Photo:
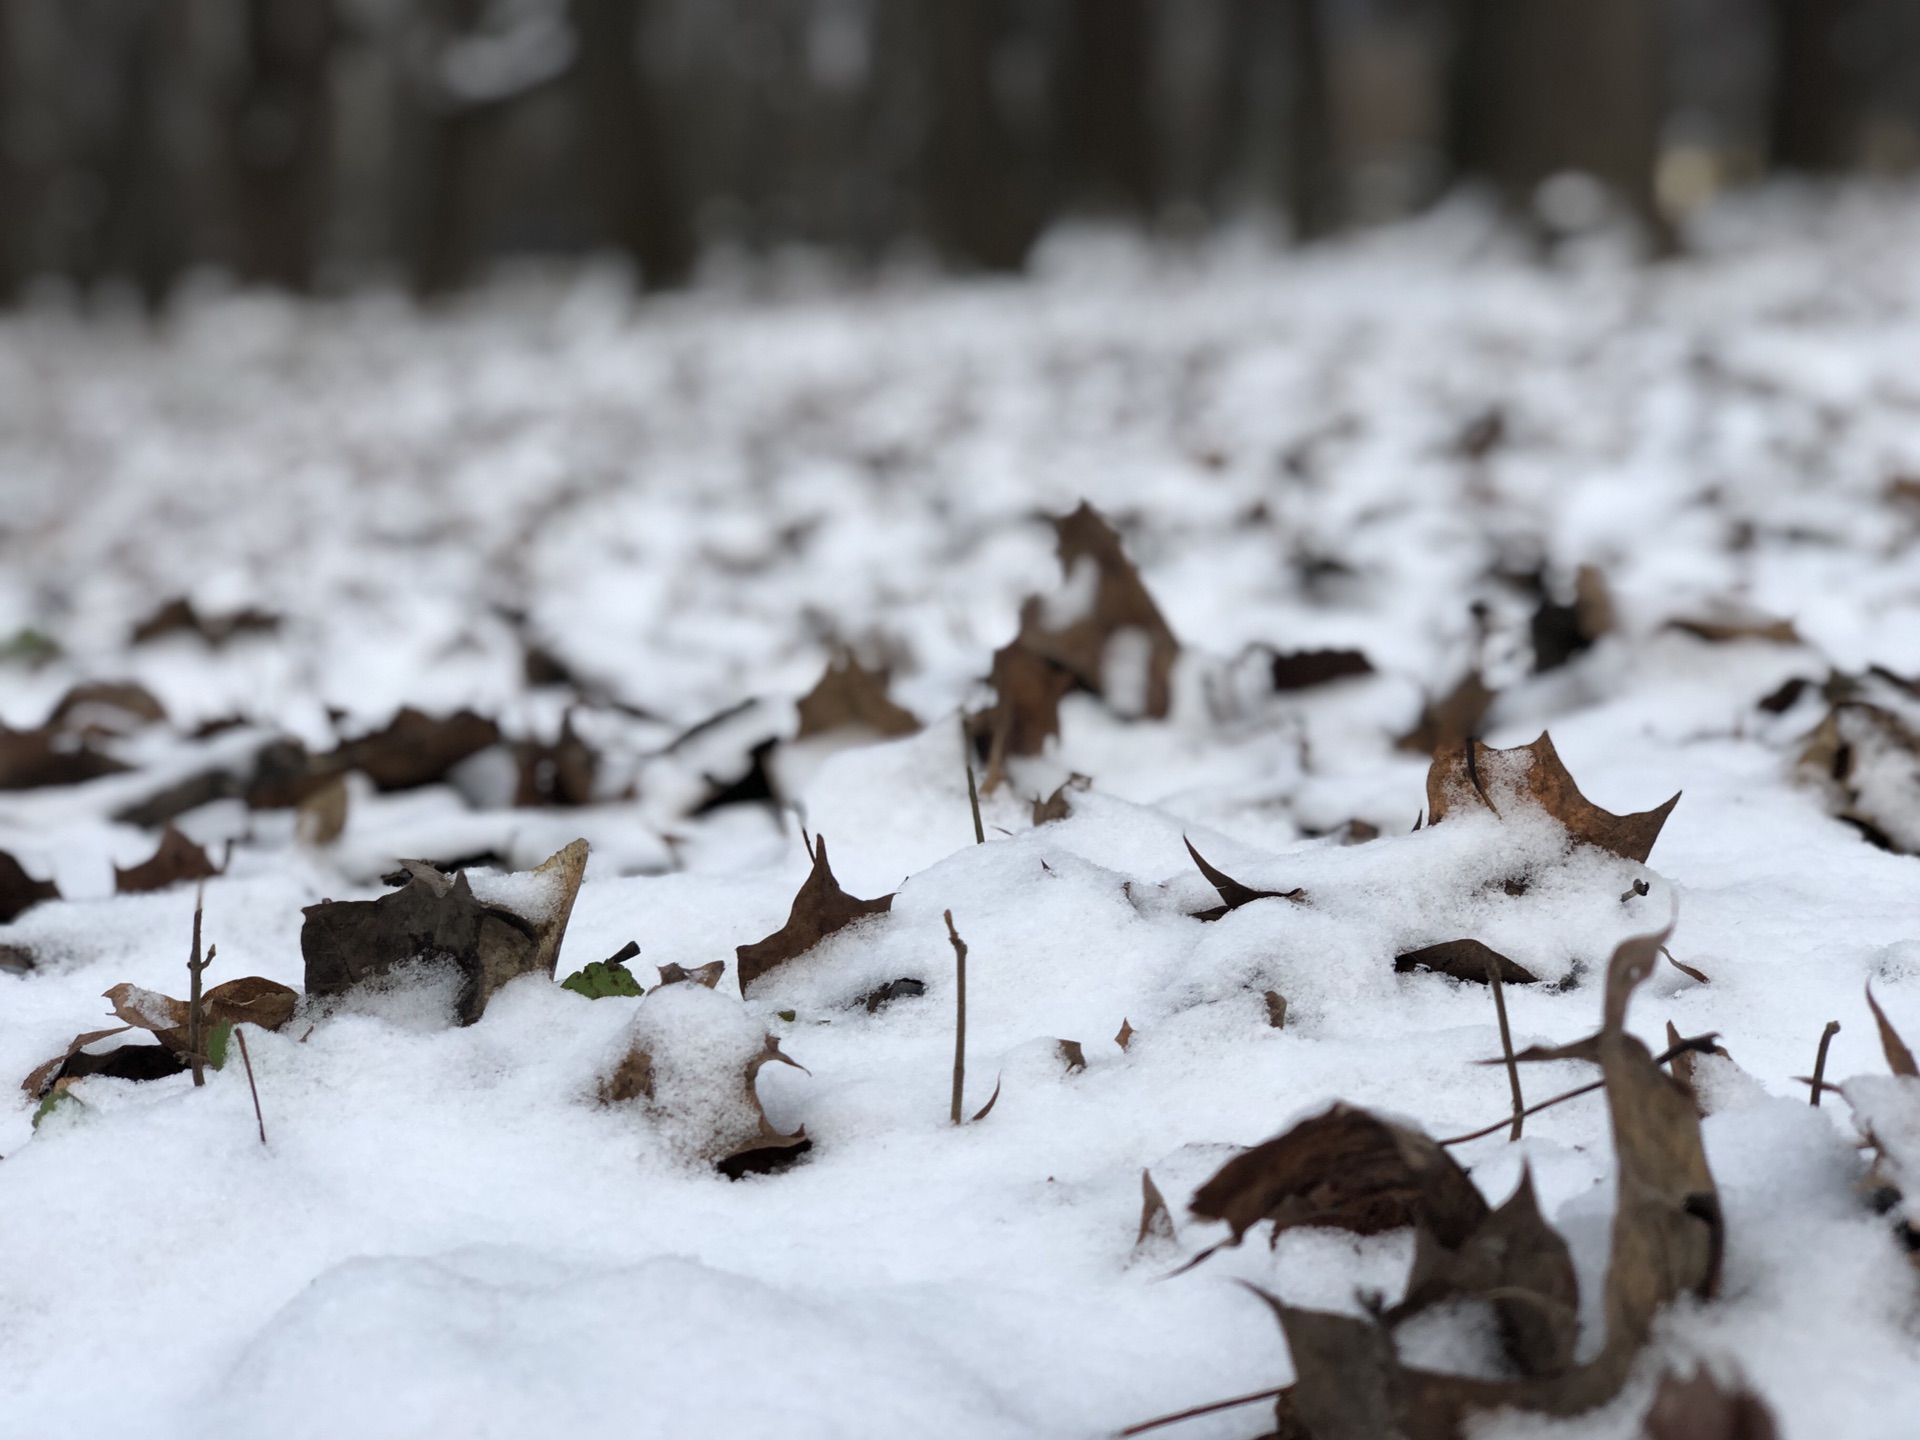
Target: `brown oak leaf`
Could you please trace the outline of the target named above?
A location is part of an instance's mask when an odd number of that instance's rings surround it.
[[[1473,739],[1436,751],[1427,778],[1429,824],[1437,824],[1456,808],[1481,806],[1505,817],[1526,808],[1544,811],[1560,822],[1574,840],[1644,864],[1679,795],[1652,810],[1623,816],[1608,812],[1584,798],[1560,758],[1546,732],[1527,746],[1498,751]]]
[[[867,900],[856,899],[841,889],[830,868],[824,835],[808,842],[812,869],[797,894],[784,927],[760,941],[736,948],[738,982],[743,995],[765,974],[811,949],[826,937],[863,918],[889,911],[894,897],[890,894]]]

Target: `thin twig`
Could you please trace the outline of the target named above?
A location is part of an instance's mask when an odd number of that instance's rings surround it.
[[[1512,1128],[1509,1137],[1510,1144],[1521,1139],[1524,1117],[1526,1113],[1521,1082],[1511,1036],[1498,957],[1490,952],[1486,960],[1489,983],[1496,1008],[1502,1047],[1508,1073],[1513,1104]]]
[[[1118,1432],[1119,1437],[1131,1437],[1178,1422],[1279,1397],[1290,1387],[1276,1387],[1262,1391],[1210,1403],[1136,1424]]]
[[[239,1045],[247,1075],[261,1141],[264,1147],[267,1140],[254,1073],[244,1035],[244,1027],[236,1022],[232,1032]]]
[[[962,725],[963,755],[965,759],[969,798],[973,823],[977,844],[984,844],[985,838],[975,774],[970,753],[971,743],[963,717]]]
[[[202,973],[211,960],[211,954],[204,961],[201,954],[204,887],[202,883],[196,896],[196,905],[193,918],[191,947],[188,967],[190,974],[190,991],[188,1025],[188,1042],[194,1086],[204,1086]]]
[[[963,1122],[963,1107],[966,1019],[966,969],[967,947],[955,928],[951,911],[946,910],[944,916],[950,939],[956,955],[957,993],[956,1031],[950,1114],[951,1123],[957,1126]]]
[[[1653,1062],[1656,1066],[1666,1064],[1678,1055],[1689,1052],[1712,1053],[1714,1043],[1718,1038],[1717,1032],[1684,1039],[1655,1058]],[[1521,1116],[1536,1114],[1545,1109],[1603,1088],[1606,1083],[1604,1078],[1527,1107],[1521,1112]],[[1451,1146],[1484,1137],[1511,1123],[1509,1119],[1503,1119],[1479,1130],[1440,1141],[1440,1146]]]
[[[1816,1108],[1820,1106],[1824,1086],[1824,1072],[1831,1040],[1841,1029],[1839,1021],[1829,1021],[1825,1027],[1818,1045],[1816,1062],[1811,1080],[1810,1104]]]

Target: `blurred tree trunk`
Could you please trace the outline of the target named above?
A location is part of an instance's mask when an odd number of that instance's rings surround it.
[[[1157,204],[1150,111],[1151,73],[1145,0],[1071,0],[1068,55],[1065,69],[1064,128],[1075,198],[1098,208],[1112,208],[1150,216]]]
[[[572,0],[572,15],[580,46],[576,77],[596,206],[609,237],[633,258],[648,288],[683,284],[694,268],[697,246],[689,206],[676,173],[662,105],[644,67],[641,46],[647,21],[648,0]]]
[[[244,14],[246,71],[233,113],[231,145],[237,172],[242,229],[242,270],[247,278],[303,291],[312,288],[327,207],[331,162],[329,70],[334,36],[332,0],[247,0]]]
[[[1776,168],[1814,172],[1845,169],[1853,159],[1854,98],[1849,76],[1840,59],[1838,42],[1841,28],[1854,9],[1853,0],[1770,0],[1774,69],[1769,118],[1769,148]]]
[[[1526,207],[1541,182],[1560,171],[1583,171],[1608,185],[1649,230],[1658,249],[1671,248],[1672,234],[1656,204],[1653,186],[1665,92],[1660,0],[1455,0],[1452,151],[1456,173],[1490,179],[1516,207]]]
[[[1319,0],[1277,0],[1287,60],[1288,100],[1285,130],[1287,206],[1296,239],[1306,241],[1324,237],[1338,228],[1341,218],[1334,140],[1334,121],[1326,31]]]
[[[1044,221],[995,100],[994,59],[999,34],[990,0],[922,0],[923,44],[933,100],[926,180],[929,216],[936,238],[953,254],[988,270],[1016,270],[1023,265]]]

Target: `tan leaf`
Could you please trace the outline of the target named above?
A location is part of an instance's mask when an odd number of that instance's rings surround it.
[[[798,702],[800,739],[839,730],[862,729],[892,738],[915,733],[920,727],[916,718],[889,698],[887,671],[866,669],[853,654],[843,653],[830,663],[813,689]]]
[[[795,899],[783,928],[763,940],[736,948],[738,981],[743,996],[761,976],[813,948],[824,938],[865,917],[890,911],[893,894],[869,900],[856,899],[841,889],[830,868],[824,836],[814,837],[811,849],[812,868]]]
[[[1445,748],[1457,747],[1477,733],[1496,696],[1485,684],[1478,669],[1468,673],[1448,695],[1425,706],[1418,724],[1395,743],[1399,749],[1415,753],[1432,755]]]
[[[1680,799],[1678,794],[1656,809],[1621,817],[1592,804],[1581,793],[1558,756],[1549,735],[1544,733],[1529,745],[1500,751],[1472,739],[1436,753],[1428,773],[1429,824],[1437,824],[1458,807],[1482,807],[1504,816],[1526,809],[1543,811],[1559,821],[1575,841],[1592,845],[1644,864],[1669,814]]]
[[[695,984],[710,990],[716,989],[725,969],[724,961],[714,961],[690,970],[676,963],[671,963],[658,967],[659,984],[663,986],[686,982]]]
[[[1056,1051],[1068,1074],[1086,1070],[1086,1061],[1082,1045],[1077,1041],[1063,1039],[1056,1041]]]
[[[126,871],[115,867],[116,890],[119,894],[155,891],[180,883],[213,877],[219,873],[204,850],[172,826],[167,825],[154,856]]]

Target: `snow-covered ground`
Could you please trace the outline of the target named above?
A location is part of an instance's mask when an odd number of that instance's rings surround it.
[[[1412,1237],[1298,1229],[1163,1277],[1225,1232],[1186,1215],[1185,1200],[1229,1155],[1342,1098],[1448,1136],[1500,1120],[1510,1102],[1487,988],[1393,965],[1421,945],[1478,937],[1543,978],[1507,988],[1516,1045],[1566,1043],[1597,1028],[1600,972],[1616,942],[1673,923],[1676,960],[1639,990],[1630,1025],[1651,1043],[1716,1030],[1734,1065],[1703,1061],[1704,1139],[1728,1221],[1720,1298],[1671,1309],[1626,1394],[1579,1421],[1494,1417],[1477,1434],[1631,1437],[1663,1363],[1694,1356],[1746,1378],[1793,1440],[1909,1440],[1920,1425],[1920,1273],[1858,1187],[1867,1162],[1842,1097],[1806,1104],[1820,1028],[1839,1019],[1828,1079],[1887,1073],[1863,988],[1920,1044],[1920,860],[1868,844],[1796,765],[1831,673],[1920,670],[1920,196],[1864,193],[1762,200],[1710,220],[1693,259],[1638,269],[1596,252],[1547,267],[1464,211],[1290,258],[1244,248],[1153,260],[1109,241],[1060,247],[1036,280],[702,296],[637,306],[606,276],[520,282],[430,317],[382,297],[315,307],[237,296],[190,305],[154,334],[42,313],[0,321],[0,635],[50,636],[58,656],[0,662],[0,719],[33,728],[78,680],[137,680],[168,717],[100,745],[134,768],[80,786],[0,792],[0,847],[63,891],[0,931],[32,964],[0,978],[0,1434],[9,1437],[1080,1437],[1289,1379],[1287,1347],[1248,1278],[1298,1304],[1345,1310],[1402,1286]],[[493,717],[510,738],[553,741],[564,713],[601,758],[591,806],[513,809],[507,752],[486,752],[445,785],[383,793],[354,776],[345,831],[325,846],[296,838],[294,813],[214,799],[178,822],[230,865],[204,889],[211,983],[249,974],[302,985],[302,906],[376,895],[399,857],[533,865],[579,835],[593,846],[558,973],[639,943],[633,974],[727,962],[711,998],[585,999],[533,975],[507,984],[470,1028],[432,982],[322,1003],[249,1040],[269,1142],[257,1137],[245,1074],[81,1082],[39,1129],[15,1081],[109,1018],[101,992],[123,981],[183,996],[194,886],[116,896],[113,873],[152,854],[157,834],[110,817],[160,788],[289,733],[317,752],[385,725],[399,706]],[[1060,740],[983,798],[986,844],[974,844],[960,728],[1027,595],[1061,591],[1049,519],[1087,499],[1113,520],[1182,648],[1169,719],[1127,719],[1089,693],[1067,697]],[[1684,792],[1646,867],[1482,815],[1418,831],[1427,761],[1393,742],[1476,665],[1497,694],[1485,738],[1514,747],[1546,729],[1587,797],[1624,814]],[[710,1049],[769,1030],[796,1063],[759,1072],[769,1119],[813,1145],[789,1170],[730,1182],[698,1157],[674,1115],[594,1098],[654,1004]],[[1605,1102],[1594,1094],[1455,1151],[1495,1203],[1527,1164],[1579,1267],[1593,1335],[1614,1190]],[[808,866],[800,827],[826,837],[842,885],[896,902],[737,996],[733,950],[779,929]],[[795,704],[841,645],[879,667],[924,729],[880,744],[795,734]],[[1605,578],[1614,626],[1565,665],[1536,674],[1529,625],[1542,597],[1570,601],[1582,565]],[[277,631],[129,642],[134,625],[181,594],[205,616],[272,613]],[[1275,694],[1271,651],[1358,648],[1377,673]],[[985,1119],[948,1124],[955,999],[946,910],[968,945],[967,1108]],[[1484,1365],[1485,1329],[1458,1315],[1402,1337],[1428,1364]],[[776,735],[768,766],[790,803],[694,808]],[[1250,885],[1309,893],[1195,921],[1215,900],[1182,842]],[[1144,1167],[1174,1208],[1177,1239],[1136,1250]],[[1894,754],[1872,823],[1893,838],[1920,819]],[[1792,634],[1711,641],[1671,621],[1791,621]],[[1271,1423],[1256,1406],[1168,1433],[1247,1438]],[[1030,805],[1077,771],[1069,818],[1035,828]],[[1593,1078],[1564,1061],[1527,1071],[1531,1099]],[[528,684],[529,647],[562,662],[576,684]],[[926,986],[871,1013],[859,998],[900,977]],[[1796,676],[1816,682],[1777,713],[1757,704]]]

